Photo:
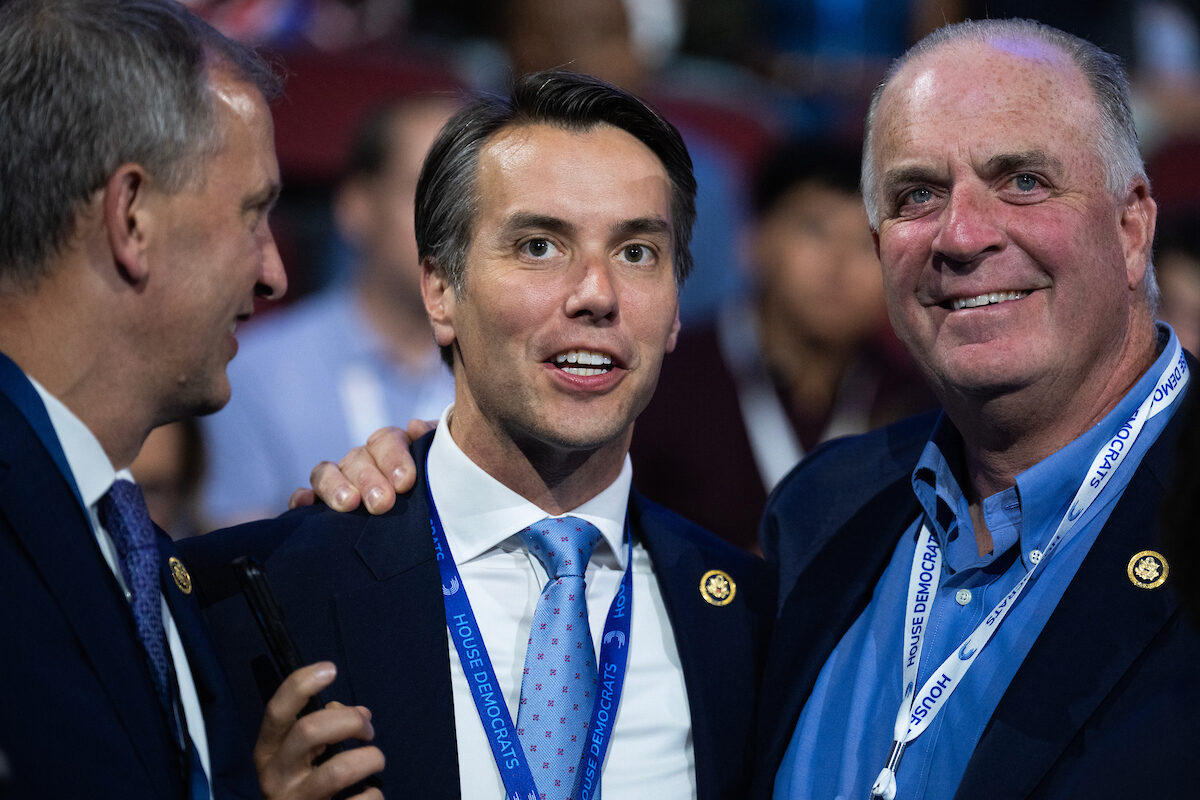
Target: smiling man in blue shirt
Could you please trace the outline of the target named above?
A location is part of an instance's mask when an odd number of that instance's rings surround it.
[[[864,155],[863,186],[893,324],[946,410],[835,444],[812,456],[778,488],[764,518],[766,551],[781,563],[781,610],[764,685],[758,794],[780,798],[1110,797],[1146,790],[1155,796],[1181,796],[1187,757],[1200,741],[1195,715],[1200,683],[1194,668],[1200,636],[1182,620],[1169,575],[1170,556],[1152,524],[1178,435],[1172,417],[1187,386],[1190,360],[1169,327],[1154,322],[1156,291],[1150,257],[1156,212],[1137,147],[1125,76],[1117,60],[1092,45],[1035,22],[994,20],[944,27],[898,61],[872,102]]]
[[[862,183],[893,324],[945,409],[821,448],[780,484],[768,505],[761,533],[766,554],[779,565],[781,606],[762,684],[757,770],[746,796],[784,798],[947,798],[1178,797],[1195,794],[1191,763],[1200,741],[1200,634],[1180,613],[1171,550],[1160,539],[1155,514],[1173,465],[1192,360],[1169,327],[1154,321],[1157,292],[1150,258],[1156,215],[1138,148],[1124,72],[1115,58],[1086,42],[1034,22],[993,20],[948,26],[922,41],[896,64],[871,104]],[[380,436],[368,450],[381,468],[373,476],[361,453],[344,463],[360,489],[351,490],[330,464],[316,475],[324,497],[350,497],[404,468],[399,437]]]

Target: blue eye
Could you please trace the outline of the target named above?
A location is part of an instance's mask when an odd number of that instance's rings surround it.
[[[928,187],[921,187],[915,189],[908,193],[906,200],[908,202],[920,204],[927,203],[933,199],[933,193]]]
[[[1039,182],[1034,176],[1027,174],[1022,174],[1014,177],[1014,184],[1017,189],[1022,192],[1029,192],[1034,190],[1039,187]]]

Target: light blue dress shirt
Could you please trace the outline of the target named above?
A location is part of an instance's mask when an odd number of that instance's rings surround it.
[[[902,692],[902,652],[907,646],[904,617],[910,571],[921,523],[927,521],[944,552],[941,585],[931,605],[917,681],[918,688],[1040,558],[1099,452],[1154,389],[1174,350],[1175,334],[1160,324],[1160,344],[1166,344],[1153,366],[1099,424],[1053,455],[1017,476],[1016,485],[983,500],[983,513],[994,543],[992,554],[979,557],[967,502],[957,477],[962,474],[962,441],[947,417],[940,419],[913,473],[912,486],[924,513],[903,534],[868,606],[843,637],[822,668],[776,777],[774,797],[865,800],[888,755]],[[1179,405],[1178,401],[1148,421],[1120,468],[1026,589],[931,725],[907,747],[897,774],[897,798],[952,799],[986,724],[1145,454]]]
[[[336,288],[311,296],[248,327],[244,335],[239,332],[240,350],[227,369],[233,395],[226,408],[202,420],[209,460],[202,500],[204,513],[214,525],[282,514],[293,489],[308,485],[311,470],[320,460],[337,460],[353,447],[364,444],[368,433],[386,424],[404,425],[410,418],[435,419],[453,398],[453,377],[432,346],[426,362],[404,369],[388,357],[386,345],[366,321],[363,312],[349,288]]]

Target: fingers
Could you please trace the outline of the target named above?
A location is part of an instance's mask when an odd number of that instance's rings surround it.
[[[355,486],[342,471],[338,465],[328,461],[324,461],[315,466],[310,474],[310,483],[316,499],[320,499],[333,509],[339,511],[349,511],[357,508],[361,501],[361,497]],[[291,495],[294,499],[303,490],[299,490]]]
[[[315,492],[309,488],[299,488],[294,491],[289,498],[288,503],[288,509],[294,509],[300,507],[305,507],[313,505],[316,499]]]
[[[412,419],[406,430],[393,426],[382,428],[372,433],[364,446],[352,448],[337,464],[322,462],[315,467],[310,476],[313,494],[337,511],[351,511],[363,503],[371,514],[382,514],[393,507],[396,494],[410,491],[416,479],[416,467],[409,449],[412,440],[435,428],[435,423]],[[289,507],[310,504],[313,499],[308,490],[295,491],[289,500]]]
[[[412,441],[414,441],[429,432],[435,429],[437,425],[437,420],[423,420],[414,418],[409,421],[406,427],[407,434]]]
[[[328,662],[320,662],[296,671],[284,682],[268,704],[254,755],[261,786],[266,797],[293,800],[316,800],[329,797],[381,770],[384,765],[384,757],[377,747],[357,747],[340,752],[318,766],[313,761],[330,746],[346,739],[371,740],[374,735],[370,712],[362,707],[347,707],[337,703],[297,719],[297,715],[315,694],[330,684],[336,675],[334,665]],[[363,797],[374,797],[368,790]]]

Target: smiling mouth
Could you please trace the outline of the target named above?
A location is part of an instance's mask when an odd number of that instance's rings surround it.
[[[1029,294],[1024,291],[1006,291],[981,294],[974,297],[953,299],[944,304],[954,312],[966,308],[973,308],[997,304],[1023,298]]]
[[[606,374],[612,370],[612,358],[606,354],[595,351],[577,350],[570,350],[554,356],[553,362],[560,369],[572,375],[585,377]]]

